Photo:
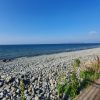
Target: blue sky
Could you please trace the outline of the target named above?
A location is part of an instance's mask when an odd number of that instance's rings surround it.
[[[28,44],[52,43],[71,43],[84,42],[82,43],[91,42],[100,42],[100,0],[0,0],[0,44]]]

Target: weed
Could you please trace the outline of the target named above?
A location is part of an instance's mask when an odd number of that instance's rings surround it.
[[[20,93],[21,97],[21,100],[25,100],[24,91],[24,83],[22,79],[20,82],[20,89],[21,95]]]

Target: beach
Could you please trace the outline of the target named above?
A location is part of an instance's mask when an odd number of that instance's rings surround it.
[[[50,100],[58,100],[58,95],[56,87],[57,85],[57,79],[59,75],[63,73],[67,74],[68,70],[73,70],[73,61],[78,58],[83,63],[94,60],[95,57],[98,56],[100,57],[100,48],[92,48],[94,49],[89,49],[76,51],[59,53],[54,54],[44,55],[32,57],[25,57],[17,58],[13,60],[9,61],[0,61],[0,99],[7,100],[7,99],[12,100],[20,100],[20,88],[19,83],[20,85],[20,80],[24,80],[25,84],[24,94],[26,99],[27,100],[45,100],[43,99]]]

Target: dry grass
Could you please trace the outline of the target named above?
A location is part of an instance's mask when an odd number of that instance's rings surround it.
[[[93,61],[90,61],[85,64],[85,69],[88,70],[96,72],[96,73],[100,73],[100,59],[97,55],[97,57],[95,57]]]

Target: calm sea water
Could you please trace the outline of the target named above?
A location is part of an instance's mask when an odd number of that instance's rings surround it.
[[[40,45],[0,45],[0,59],[9,58],[25,57],[34,56],[46,54],[50,54],[55,53],[64,52],[68,51],[66,52],[72,51],[86,49],[91,48],[100,47],[100,44],[42,44]]]

